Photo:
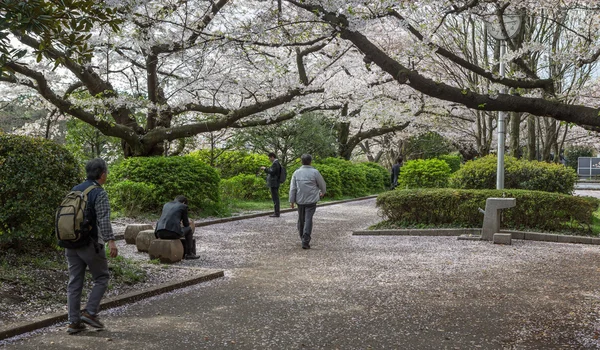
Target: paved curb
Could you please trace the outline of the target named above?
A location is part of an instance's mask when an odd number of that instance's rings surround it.
[[[352,235],[361,236],[381,236],[385,235],[396,236],[455,236],[466,235],[481,234],[481,229],[475,228],[460,228],[458,229],[448,228],[446,229],[401,229],[379,230],[366,230],[354,231]]]
[[[132,292],[106,299],[100,305],[102,309],[107,309],[131,303],[167,292],[208,281],[224,276],[224,271],[214,270],[212,272],[208,272],[185,280],[163,284],[143,290]],[[51,326],[57,323],[67,321],[68,317],[67,313],[55,313],[38,317],[30,321],[22,322],[0,328],[0,340],[2,340],[16,336],[42,328]]]
[[[461,229],[399,229],[377,230],[364,230],[354,231],[352,235],[359,236],[448,236],[459,236],[459,240],[481,240],[481,229],[475,228],[463,228]],[[503,230],[498,233],[510,233],[513,239],[550,242],[600,245],[600,237],[590,237],[582,236],[562,235],[546,233]]]

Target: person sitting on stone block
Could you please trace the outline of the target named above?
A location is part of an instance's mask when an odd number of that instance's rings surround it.
[[[178,239],[185,238],[184,257],[186,259],[197,259],[200,257],[194,254],[193,239],[195,228],[194,224],[188,217],[188,201],[185,196],[179,195],[173,201],[166,203],[163,207],[161,216],[157,224],[155,232],[155,237],[162,239]]]

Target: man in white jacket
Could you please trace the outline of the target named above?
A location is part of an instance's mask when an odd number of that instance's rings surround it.
[[[310,244],[312,229],[312,219],[315,212],[318,200],[324,196],[326,192],[326,184],[322,176],[317,169],[311,166],[312,158],[308,153],[301,156],[302,166],[294,172],[290,184],[289,200],[292,208],[294,208],[294,204],[298,204],[298,221],[297,225],[302,244],[302,249],[310,249]]]

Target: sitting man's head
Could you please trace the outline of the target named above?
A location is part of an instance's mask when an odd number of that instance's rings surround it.
[[[181,204],[186,204],[186,205],[188,204],[188,200],[185,196],[181,195],[179,195],[175,197],[175,201],[178,202],[183,203]]]

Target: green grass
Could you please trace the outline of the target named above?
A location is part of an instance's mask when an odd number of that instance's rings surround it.
[[[591,227],[592,233],[596,236],[600,235],[600,208],[599,208],[594,212],[592,214],[592,222]]]

